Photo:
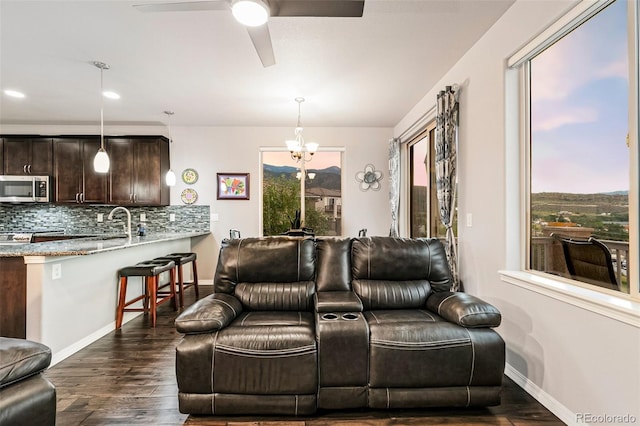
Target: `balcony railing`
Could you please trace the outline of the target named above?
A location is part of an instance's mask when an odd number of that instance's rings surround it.
[[[567,273],[561,246],[559,242],[550,237],[533,237],[531,241],[531,269],[536,271]],[[627,265],[629,254],[629,242],[606,240],[598,240],[606,245],[611,253],[616,278],[618,283],[622,283],[626,281],[627,269]]]

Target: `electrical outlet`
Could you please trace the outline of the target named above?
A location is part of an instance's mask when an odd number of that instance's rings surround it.
[[[174,213],[170,213],[169,217],[169,221],[172,222],[176,221],[175,220],[175,215]]]
[[[62,270],[61,263],[54,263],[56,264],[52,264],[52,280],[56,280],[61,278],[62,274]]]
[[[102,213],[98,213],[97,216],[97,222],[99,222],[99,223],[104,221],[104,214]]]
[[[146,214],[144,213],[140,213],[140,222],[145,222],[146,220]]]
[[[212,216],[212,221],[216,222],[219,221],[219,214],[215,213],[213,213]]]

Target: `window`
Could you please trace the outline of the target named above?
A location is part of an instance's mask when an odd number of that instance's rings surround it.
[[[410,237],[414,238],[425,237],[446,238],[446,229],[440,220],[436,186],[435,163],[435,120],[427,126],[425,131],[419,134],[408,143],[409,169],[409,185],[410,189],[409,200],[410,219],[409,224]],[[457,206],[453,227],[454,233],[457,237]]]
[[[630,66],[638,58],[630,57],[628,40],[637,37],[627,25],[629,1],[615,0],[576,27],[525,61],[528,101],[528,187],[526,204],[528,213],[527,236],[528,246],[527,267],[531,270],[544,272],[575,280],[598,291],[611,291],[638,296],[638,283],[631,284],[629,277],[632,266],[629,255],[637,252],[637,247],[630,247],[630,234],[638,232],[630,207],[630,191],[638,189],[631,179],[638,167],[637,158],[631,155],[635,136],[631,138],[630,102],[638,102],[630,89],[630,75],[635,75]]]
[[[315,235],[336,236],[342,234],[342,151],[317,151],[311,161],[305,162],[305,220],[302,226],[313,229]],[[301,205],[301,164],[293,159],[288,151],[262,150],[262,232],[264,236],[281,234],[292,228],[292,223]]]

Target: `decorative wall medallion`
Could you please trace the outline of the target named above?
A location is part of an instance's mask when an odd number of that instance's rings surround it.
[[[366,191],[370,189],[376,191],[381,188],[380,180],[382,179],[383,175],[381,171],[376,171],[374,166],[371,164],[367,164],[364,169],[364,171],[356,172],[356,180],[360,183],[359,187],[361,191]]]
[[[197,193],[194,189],[188,188],[184,190],[183,190],[181,194],[181,199],[183,203],[187,204],[191,204],[195,203],[198,197]]]
[[[186,168],[182,173],[182,180],[187,184],[194,184],[198,179],[198,175],[197,171],[191,168]]]

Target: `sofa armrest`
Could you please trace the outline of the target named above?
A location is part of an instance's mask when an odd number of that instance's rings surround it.
[[[235,297],[225,293],[215,293],[207,297],[198,301],[189,307],[175,319],[175,325],[178,332],[189,334],[207,333],[219,330],[225,327],[233,321],[242,311],[242,303]]]
[[[361,312],[363,309],[363,305],[360,299],[354,292],[348,291],[330,291],[326,292],[317,292],[314,297],[315,310],[319,313],[326,312]]]
[[[448,321],[462,326],[468,328],[497,327],[501,322],[501,315],[498,309],[476,297],[463,292],[434,292],[426,300],[427,309],[439,315]]]

